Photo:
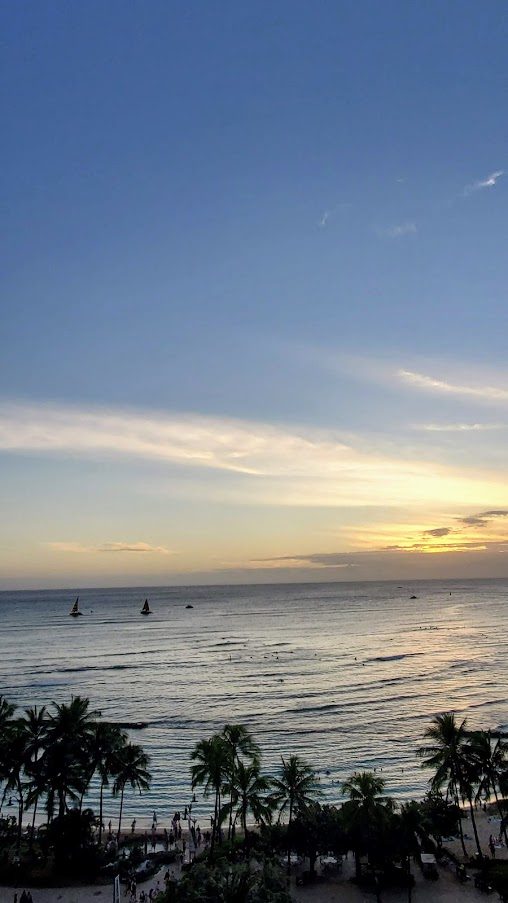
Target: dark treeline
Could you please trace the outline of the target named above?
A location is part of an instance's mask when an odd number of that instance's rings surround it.
[[[343,842],[360,855],[371,847],[381,849],[390,833],[402,835],[420,830],[434,835],[440,843],[443,836],[458,834],[466,857],[462,826],[463,804],[468,805],[479,858],[483,856],[476,826],[475,807],[493,798],[497,805],[505,840],[508,844],[502,799],[508,792],[508,747],[502,739],[484,731],[467,732],[466,720],[458,723],[453,713],[435,716],[425,733],[424,744],[417,751],[424,767],[433,771],[429,791],[421,803],[413,802],[399,805],[385,793],[385,782],[378,773],[366,771],[355,773],[341,785],[341,807],[322,805],[318,778],[311,766],[298,756],[283,757],[277,777],[262,773],[260,749],[246,728],[240,725],[227,725],[222,732],[198,743],[192,754],[192,787],[204,786],[205,795],[214,797],[212,847],[226,835],[230,839],[238,822],[249,843],[248,818],[263,826],[286,823],[288,837],[292,836],[294,821],[312,815],[312,820],[326,822],[324,836],[343,834]],[[294,846],[288,845],[288,855]]]
[[[397,804],[386,792],[385,781],[376,771],[357,771],[342,783],[337,806],[324,803],[318,777],[311,765],[298,755],[283,757],[276,775],[263,772],[261,749],[245,725],[227,724],[222,731],[198,742],[191,753],[190,771],[193,792],[201,788],[212,807],[210,842],[205,853],[208,869],[206,875],[196,867],[196,875],[166,889],[166,898],[183,902],[186,886],[191,897],[202,892],[192,882],[217,883],[217,894],[231,871],[221,871],[220,859],[240,850],[243,863],[237,877],[249,900],[269,892],[285,900],[285,891],[268,867],[253,881],[248,865],[253,855],[268,863],[271,855],[284,853],[289,875],[292,851],[309,858],[309,872],[313,875],[318,855],[354,852],[357,880],[362,878],[362,857],[367,857],[370,869],[382,869],[386,876],[396,862],[409,882],[411,857],[417,857],[422,849],[441,853],[444,837],[459,835],[466,860],[462,821],[467,807],[476,843],[478,864],[483,865],[489,853],[482,849],[476,823],[478,807],[493,799],[501,819],[501,830],[508,845],[504,797],[508,795],[508,747],[502,738],[483,731],[468,731],[465,720],[459,723],[452,712],[433,718],[416,753],[430,773],[429,790],[422,801]],[[29,857],[34,842],[37,813],[43,811],[46,829],[64,824],[66,819],[83,817],[83,802],[94,777],[100,781],[99,813],[85,810],[94,829],[86,837],[91,848],[104,850],[102,831],[103,797],[106,791],[121,799],[117,836],[120,842],[124,793],[128,787],[142,792],[150,787],[149,759],[140,745],[131,743],[122,727],[103,721],[99,712],[91,710],[89,700],[75,696],[70,703],[19,711],[0,696],[0,780],[2,784],[1,806],[12,796],[16,806],[17,853],[24,842]],[[25,840],[22,834],[23,813],[32,809],[32,829]],[[54,846],[59,846],[59,827],[52,834]],[[248,829],[255,822],[257,831]]]
[[[23,812],[32,808],[32,830],[30,834],[31,847],[37,815],[42,808],[48,825],[58,818],[61,825],[64,818],[74,808],[81,813],[87,790],[96,775],[100,781],[100,806],[98,816],[98,843],[102,841],[102,809],[105,789],[110,787],[113,795],[120,797],[120,812],[118,830],[120,835],[124,794],[127,787],[140,790],[148,789],[152,778],[148,771],[149,759],[140,746],[129,742],[127,734],[120,727],[102,720],[100,712],[90,710],[89,699],[74,696],[69,704],[52,703],[50,709],[33,707],[20,713],[0,695],[0,780],[3,786],[0,810],[7,799],[14,798],[17,809],[17,850],[21,845]]]

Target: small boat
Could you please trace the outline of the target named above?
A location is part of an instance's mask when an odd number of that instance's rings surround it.
[[[79,596],[78,596],[69,614],[73,617],[77,617],[82,615],[83,613],[79,610],[78,606]]]
[[[410,598],[412,600],[416,600],[417,598],[417,596],[415,595],[411,595]]]
[[[193,607],[193,605],[189,604],[187,604],[186,607],[186,609],[192,609]]]
[[[144,615],[148,615],[152,613],[149,607],[149,604],[147,599],[145,599],[145,601],[140,613]]]

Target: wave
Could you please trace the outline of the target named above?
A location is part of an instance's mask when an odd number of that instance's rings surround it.
[[[68,667],[57,669],[53,672],[62,674],[69,673],[78,673],[104,671],[115,671],[130,670],[142,668],[145,669],[146,665],[132,663],[128,664],[104,665],[92,665],[77,667]]]
[[[365,659],[365,662],[385,662],[402,660],[408,658],[425,655],[427,653],[419,652],[413,652],[415,653],[396,654],[398,655],[381,656],[370,658]]]

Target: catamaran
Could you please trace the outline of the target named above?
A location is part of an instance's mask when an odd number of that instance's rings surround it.
[[[69,614],[73,617],[81,616],[82,614],[78,607],[79,596],[78,596]]]
[[[141,614],[146,615],[148,615],[152,613],[149,607],[149,604],[147,599],[146,598],[143,606],[141,610]]]

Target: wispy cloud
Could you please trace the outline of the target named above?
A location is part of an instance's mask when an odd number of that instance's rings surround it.
[[[72,553],[88,553],[92,552],[121,553],[129,553],[160,554],[165,555],[176,554],[163,546],[153,546],[144,542],[127,543],[121,542],[109,542],[94,546],[87,546],[77,542],[44,542],[45,547],[55,552]]]
[[[451,468],[404,453],[403,449],[374,444],[352,435],[346,443],[337,431],[298,427],[278,426],[258,422],[206,416],[97,409],[83,410],[65,406],[48,405],[36,406],[0,404],[0,451],[85,458],[158,462],[168,468],[168,491],[191,498],[204,492],[209,500],[239,504],[328,507],[376,505],[388,506],[441,503],[487,507],[496,505],[505,485],[504,475],[483,474],[480,470]],[[212,481],[201,478],[195,471],[215,471],[217,478]],[[157,492],[165,492],[162,478],[157,485]],[[187,468],[190,479],[182,478],[182,468]]]
[[[336,569],[370,566],[402,557],[415,561],[422,557],[473,553],[477,556],[504,553],[508,552],[508,522],[502,527],[492,526],[492,521],[508,518],[508,510],[497,509],[455,519],[453,526],[444,526],[423,530],[397,524],[382,526],[375,542],[371,541],[369,546],[361,545],[350,550],[318,551],[282,555],[252,560],[250,566],[262,566],[275,569],[287,568]],[[383,534],[390,530],[394,538],[388,543],[383,543]],[[375,537],[375,530],[369,531],[372,541]],[[478,528],[483,528],[479,538]]]
[[[342,212],[346,211],[351,208],[352,204],[349,202],[340,202],[324,210],[319,219],[317,224],[319,228],[324,229],[329,224],[331,219]]]
[[[504,175],[505,171],[503,170],[499,170],[492,173],[483,180],[479,180],[466,186],[463,190],[463,195],[467,196],[480,190],[491,187],[494,187],[499,179]]]
[[[496,509],[488,511],[481,512],[478,514],[472,515],[461,518],[461,523],[468,526],[481,527],[485,527],[490,525],[492,521],[500,518],[502,519],[508,517],[508,510],[504,509]]]
[[[391,238],[395,239],[410,235],[413,235],[417,233],[417,227],[415,222],[406,222],[401,224],[395,225],[385,228],[378,229],[376,230],[379,237],[386,238]]]
[[[447,424],[431,423],[429,424],[417,424],[412,427],[415,430],[433,432],[471,432],[494,431],[502,430],[507,428],[508,424],[496,423],[488,424],[490,423],[461,423]]]
[[[399,369],[397,373],[398,377],[404,382],[417,388],[450,395],[464,396],[481,400],[502,401],[508,401],[508,389],[503,387],[489,386],[475,386],[451,383],[437,378],[416,372],[403,369]]]

